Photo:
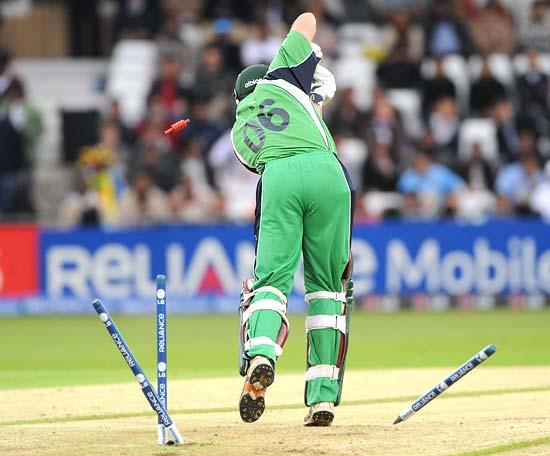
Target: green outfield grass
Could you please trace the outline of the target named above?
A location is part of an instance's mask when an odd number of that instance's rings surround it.
[[[491,365],[550,365],[550,311],[504,311],[469,312],[370,314],[357,312],[353,314],[351,343],[348,364],[348,369],[406,367],[456,366],[487,344],[496,343],[499,351],[490,361]],[[0,351],[0,389],[124,382],[131,380],[130,374],[104,328],[95,315],[79,317],[36,317],[0,319],[0,332],[2,343]],[[237,358],[236,340],[238,320],[236,316],[171,316],[168,321],[169,375],[174,378],[236,374]],[[154,317],[114,317],[137,358],[150,377],[154,379],[155,347]],[[305,361],[304,326],[303,317],[293,316],[291,320],[291,334],[278,367],[282,372],[303,371]]]

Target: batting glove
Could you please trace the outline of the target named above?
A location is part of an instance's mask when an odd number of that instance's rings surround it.
[[[318,64],[314,72],[312,85],[310,93],[311,100],[315,103],[321,103],[324,105],[328,104],[332,99],[336,91],[336,83],[333,74],[325,67],[320,64]]]
[[[323,58],[323,53],[320,47],[320,46],[313,42],[311,42],[311,46],[312,50],[317,58],[320,60]]]

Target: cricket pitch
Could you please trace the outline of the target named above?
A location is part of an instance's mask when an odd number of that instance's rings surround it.
[[[306,411],[303,405],[303,375],[280,375],[267,393],[267,408],[263,417],[254,424],[241,423],[236,405],[242,383],[240,377],[169,381],[169,411],[188,442],[180,447],[156,446],[156,419],[135,383],[94,386],[8,390],[0,391],[0,454],[7,456],[69,456],[216,455],[230,456],[246,454],[255,455],[466,455],[505,454],[510,456],[550,454],[550,367],[501,367],[481,366],[407,421],[395,426],[391,424],[403,407],[443,378],[453,368],[381,369],[350,371],[346,374],[342,406],[338,407],[334,425],[329,428],[304,428],[301,423]]]

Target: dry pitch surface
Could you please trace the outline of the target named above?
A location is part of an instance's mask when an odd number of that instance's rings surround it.
[[[169,384],[170,412],[189,443],[180,447],[160,447],[156,445],[156,420],[140,392],[137,384],[126,384],[0,391],[0,454],[4,456],[19,455],[31,456],[222,455],[427,455],[503,454],[510,455],[550,455],[550,367],[499,367],[481,366],[406,422],[393,426],[392,421],[404,406],[445,376],[450,369],[391,369],[347,372],[343,403],[338,409],[335,424],[330,428],[302,428],[301,421],[306,409],[302,405],[303,384],[301,375],[280,375],[267,393],[268,408],[261,420],[254,424],[241,423],[235,404],[242,384],[239,377],[200,380],[174,381]]]

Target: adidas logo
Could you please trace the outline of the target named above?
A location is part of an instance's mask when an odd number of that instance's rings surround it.
[[[258,78],[247,81],[244,85],[244,88],[248,88],[252,86],[252,85],[256,85],[262,78]]]

